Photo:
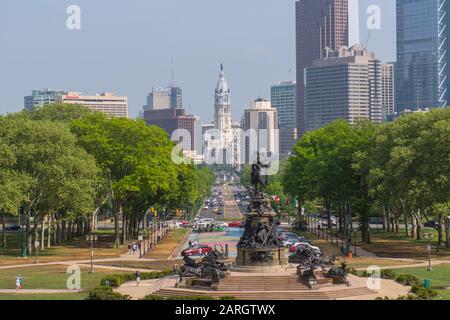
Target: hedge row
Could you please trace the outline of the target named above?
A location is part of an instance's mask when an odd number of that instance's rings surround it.
[[[87,299],[88,300],[130,300],[130,297],[127,295],[123,295],[119,293],[113,292],[113,288],[110,286],[98,286],[93,289],[89,291],[89,295]]]
[[[217,299],[211,296],[176,296],[164,297],[159,295],[151,294],[146,296],[141,300],[215,300]],[[218,300],[237,300],[236,297],[230,296],[223,296],[218,298]]]
[[[397,275],[394,271],[386,269],[387,270],[381,270],[380,277],[383,279],[387,279],[394,280],[399,283],[406,286],[418,286],[422,283],[420,283],[420,279],[415,276],[407,274],[403,274]],[[369,277],[373,275],[373,273],[369,273],[365,271],[360,275],[364,277]]]
[[[130,274],[110,275],[105,277],[100,281],[100,285],[89,291],[89,295],[87,300],[130,300],[130,297],[113,291],[113,288],[116,288],[126,282],[135,280],[135,273],[128,273]],[[164,271],[160,272],[147,272],[140,275],[141,280],[155,279],[164,277],[172,274],[172,271]]]
[[[134,273],[129,273],[131,274],[112,275],[104,277],[101,281],[100,285],[103,286],[109,286],[115,288],[116,288],[125,283],[130,281],[134,281],[136,278]],[[143,280],[155,279],[164,277],[168,276],[172,274],[172,271],[167,270],[169,271],[155,272],[151,272],[141,273],[140,277],[142,281]]]

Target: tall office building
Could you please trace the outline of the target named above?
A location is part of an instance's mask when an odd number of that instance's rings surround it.
[[[42,90],[33,90],[31,95],[24,97],[24,106],[26,110],[31,111],[35,108],[49,104],[55,103],[58,95],[64,95],[68,93],[67,91],[59,90],[44,89]]]
[[[377,123],[382,122],[382,65],[373,53],[366,51],[362,45],[355,45],[350,48],[344,47],[336,51],[328,50],[324,58],[315,60],[313,66],[306,68],[305,113],[306,130],[315,130],[336,119],[344,119],[351,123],[365,119]]]
[[[392,119],[395,113],[395,68],[393,63],[389,63],[387,64],[382,64],[381,68],[382,86],[382,115],[383,121],[387,121]]]
[[[78,92],[67,92],[66,94],[62,94],[57,96],[55,100],[57,103],[72,104],[78,104],[86,107],[91,110],[101,112],[109,116],[127,118],[128,116],[128,98],[124,96],[117,96],[113,93],[107,92],[95,95],[96,96],[85,96]]]
[[[272,106],[271,102],[261,99],[257,99],[251,103],[249,107],[245,110],[243,118],[241,122],[242,129],[248,134],[251,129],[255,134],[254,136],[247,134],[243,142],[245,150],[244,160],[246,164],[254,163],[256,158],[256,152],[258,151],[266,153],[268,157],[278,156],[279,154],[278,114],[277,109]]]
[[[438,107],[447,107],[450,89],[449,69],[450,57],[450,46],[449,42],[450,36],[450,1],[446,0],[397,0],[397,52],[396,75],[396,108],[399,113],[407,109],[415,110]]]
[[[147,104],[143,106],[144,111],[147,110],[163,109],[172,108],[176,109],[177,108],[183,108],[182,91],[181,87],[172,86],[165,88],[153,88],[151,93],[148,94],[147,99]]]
[[[296,52],[297,93],[296,108],[297,129],[299,136],[306,131],[305,120],[304,99],[305,95],[304,82],[304,72],[305,68],[312,66],[314,60],[319,59],[323,57],[324,48],[328,48],[336,50],[343,46],[348,45],[348,0],[298,0],[296,3]]]
[[[295,145],[297,138],[297,131],[295,121],[295,114],[296,81],[285,81],[271,87],[271,102],[273,107],[277,109],[279,126],[279,142],[280,154],[286,154],[290,153]]]
[[[166,131],[173,141],[180,144],[183,151],[184,155],[196,161],[201,157],[202,151],[202,130],[200,118],[192,115],[187,115],[184,108],[168,108],[164,109],[160,109],[144,110],[144,121],[149,125],[154,125],[159,127]]]

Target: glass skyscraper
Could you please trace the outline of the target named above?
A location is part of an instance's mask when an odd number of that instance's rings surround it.
[[[26,110],[32,111],[34,108],[46,105],[55,103],[57,96],[67,94],[67,91],[59,90],[44,89],[42,90],[33,90],[31,95],[27,96],[24,97],[24,106]]]
[[[396,100],[397,112],[401,112],[407,109],[413,110],[437,107],[444,107],[448,106],[449,88],[449,51],[450,31],[449,26],[450,0],[397,0],[397,52],[396,75]]]
[[[278,113],[279,131],[279,146],[281,154],[286,154],[292,151],[297,139],[296,116],[296,81],[285,81],[271,87],[271,98],[272,106],[277,109]]]

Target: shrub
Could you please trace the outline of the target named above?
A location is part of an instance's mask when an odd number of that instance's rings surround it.
[[[208,296],[171,296],[166,298],[168,299],[166,300],[215,300],[214,297]]]
[[[356,276],[358,275],[358,271],[354,268],[349,267],[349,268],[346,269],[348,274],[354,275]]]
[[[390,300],[390,298],[386,296],[384,297],[378,297],[374,299],[376,300]]]
[[[99,286],[89,291],[89,295],[87,299],[88,300],[130,300],[130,297],[127,295],[123,295],[119,293],[113,292],[113,290],[111,286]]]
[[[223,296],[219,297],[219,300],[237,300],[237,298],[233,296]]]
[[[401,295],[396,299],[399,300],[416,300],[416,296],[412,294],[407,294],[409,295]]]
[[[110,275],[103,278],[100,283],[100,287],[101,286],[107,287],[106,286],[115,288],[120,286],[123,282],[123,280],[122,276],[118,275]]]
[[[141,299],[142,300],[166,300],[165,298],[159,295],[151,294],[148,295]]]
[[[101,286],[110,286],[114,288],[116,288],[126,282],[135,280],[135,274],[133,273],[126,273],[128,274],[116,275],[110,275],[103,278],[100,283]],[[149,272],[141,273],[141,280],[145,280],[161,278],[172,274],[172,271],[168,270],[167,271],[157,272]]]
[[[412,286],[416,285],[416,286],[420,284],[420,280],[415,276],[406,274],[402,274],[398,276],[397,276],[395,280],[397,282],[402,284],[403,285],[408,286]]]
[[[381,270],[381,274],[380,275],[382,279],[395,279],[397,275],[396,274],[396,273],[391,270],[387,269],[385,270]]]
[[[414,293],[417,298],[417,300],[431,300],[437,296],[438,295],[437,291],[430,289],[428,289],[418,285],[414,285],[411,289],[411,292]]]

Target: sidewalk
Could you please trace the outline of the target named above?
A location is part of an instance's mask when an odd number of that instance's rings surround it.
[[[83,291],[85,290],[79,290],[59,289],[21,289],[18,293],[19,294],[51,294],[72,293],[78,293]],[[0,289],[0,293],[4,293],[9,294],[13,293],[13,294],[17,293],[16,290],[17,289]]]

